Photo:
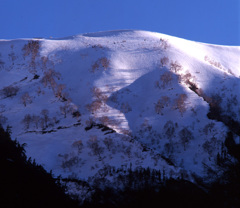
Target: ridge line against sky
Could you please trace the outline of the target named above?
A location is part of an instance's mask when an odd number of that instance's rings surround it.
[[[190,0],[123,0],[119,1],[115,0],[28,0],[0,0],[0,39],[30,38],[37,37],[42,37],[46,38],[53,37],[65,37],[85,33],[103,31],[127,29],[152,31],[165,34],[196,41],[207,43],[223,45],[236,45],[240,46],[240,0],[198,0],[194,1]]]

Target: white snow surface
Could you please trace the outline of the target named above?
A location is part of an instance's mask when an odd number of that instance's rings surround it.
[[[8,121],[2,122],[4,126],[8,125],[12,126],[12,137],[17,139],[20,143],[26,143],[27,156],[33,158],[48,170],[52,170],[55,176],[70,177],[84,180],[96,176],[103,167],[111,166],[116,168],[125,167],[148,167],[159,170],[166,170],[166,173],[176,177],[184,170],[189,174],[194,173],[201,176],[205,174],[203,163],[214,168],[217,153],[221,151],[221,146],[225,139],[229,128],[224,124],[208,118],[209,104],[198,94],[189,88],[189,83],[182,79],[188,72],[192,75],[187,79],[196,85],[204,95],[211,98],[219,94],[218,104],[227,111],[225,113],[240,123],[240,46],[223,46],[200,43],[153,32],[126,30],[83,34],[61,39],[32,39],[0,40],[0,122],[6,117]],[[86,130],[92,123],[102,124],[114,130],[103,131],[96,126]],[[10,86],[18,89],[16,95],[6,96],[5,91]],[[29,127],[22,121],[28,113],[31,117]],[[48,110],[46,124],[41,113],[44,108]],[[178,63],[182,68],[178,71],[171,67],[171,63]],[[25,106],[22,99],[27,92],[29,96]],[[72,112],[80,111],[81,116],[72,117]],[[168,57],[168,62],[161,64],[162,57]],[[156,109],[159,100],[162,105],[161,109]],[[38,116],[37,121],[33,122],[33,115]],[[181,104],[180,95],[184,95],[184,100]],[[235,140],[239,143],[239,137],[235,134]],[[164,158],[168,158],[173,164],[168,163]],[[63,105],[66,109],[66,116],[63,110]],[[163,79],[169,79],[165,84]],[[110,147],[105,141],[110,141]],[[177,106],[177,98],[180,103]]]

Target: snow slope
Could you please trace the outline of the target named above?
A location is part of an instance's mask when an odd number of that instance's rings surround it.
[[[184,172],[190,177],[192,173],[202,176],[206,174],[203,163],[214,168],[217,153],[223,151],[223,144],[229,131],[233,131],[235,141],[239,143],[239,133],[233,129],[229,128],[228,123],[217,119],[209,118],[210,107],[221,109],[222,115],[240,123],[240,47],[211,45],[182,39],[158,33],[140,31],[124,30],[84,34],[60,39],[34,39],[0,40],[0,123],[12,126],[13,138],[17,138],[20,142],[27,144],[27,155],[34,158],[48,170],[52,170],[55,175],[59,175],[86,180],[92,177],[97,177],[102,169],[107,167],[126,168],[148,167],[159,170],[165,170],[166,174],[177,177]]]

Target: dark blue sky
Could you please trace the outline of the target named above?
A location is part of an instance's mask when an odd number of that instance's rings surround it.
[[[240,0],[0,0],[0,39],[24,38],[37,37],[62,37],[74,35],[82,33],[122,29],[137,29],[157,32],[197,41],[216,44],[229,45],[240,45]]]

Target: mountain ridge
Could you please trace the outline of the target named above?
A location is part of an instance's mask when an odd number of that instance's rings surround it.
[[[61,39],[36,39],[0,40],[0,121],[6,125],[12,125],[13,137],[18,139],[20,143],[27,143],[27,155],[34,158],[48,170],[53,170],[54,175],[87,180],[92,177],[98,177],[102,168],[109,166],[118,168],[129,167],[132,163],[132,168],[149,167],[158,170],[165,170],[166,174],[176,178],[184,172],[192,181],[191,173],[205,177],[206,173],[203,163],[214,169],[217,154],[222,151],[222,146],[231,128],[227,125],[231,121],[223,121],[209,118],[210,111],[236,123],[240,122],[239,94],[240,84],[240,62],[239,58],[240,46],[221,46],[190,41],[158,33],[129,30],[115,31],[83,34]],[[102,125],[114,131],[108,134],[98,127]],[[239,143],[240,136],[233,132],[235,141]]]

